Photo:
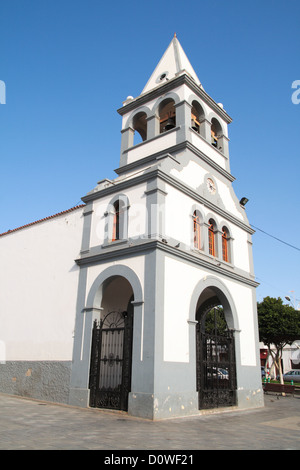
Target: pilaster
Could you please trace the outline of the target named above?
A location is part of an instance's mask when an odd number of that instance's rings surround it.
[[[122,135],[121,140],[121,148],[120,163],[120,167],[126,165],[127,163],[127,154],[126,150],[134,145],[134,129],[131,127],[129,127],[124,129],[121,132]]]

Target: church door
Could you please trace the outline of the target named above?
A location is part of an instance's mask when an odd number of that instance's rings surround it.
[[[127,412],[128,406],[128,396],[131,386],[132,341],[132,314],[125,312],[118,312],[114,311],[109,313],[99,322],[95,321],[93,328],[91,360],[90,375],[90,406],[94,407],[123,410]]]
[[[235,353],[235,348],[233,332],[227,328],[227,324],[222,310],[215,307],[202,316],[197,325],[196,339],[197,351],[197,387],[199,394],[199,409],[205,409],[228,406],[232,406],[236,404],[236,376]]]

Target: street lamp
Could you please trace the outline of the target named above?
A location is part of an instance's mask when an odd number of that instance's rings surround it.
[[[249,200],[248,198],[244,197],[242,197],[240,201],[239,200],[240,205],[244,207],[246,205]]]

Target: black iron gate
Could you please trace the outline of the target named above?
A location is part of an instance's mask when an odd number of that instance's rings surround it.
[[[224,318],[222,327],[217,323],[220,319],[219,310],[215,307],[211,312],[211,324],[209,329],[205,328],[206,314],[197,325],[196,341],[197,347],[197,389],[199,393],[199,409],[206,409],[219,407],[232,406],[236,404],[236,375],[235,352],[234,336],[233,331],[228,329]]]
[[[132,314],[125,312],[118,312],[114,311],[109,313],[99,322],[95,321],[93,328],[91,357],[90,378],[90,407],[96,407],[123,410],[127,411],[128,407],[128,395],[131,385],[132,340]]]

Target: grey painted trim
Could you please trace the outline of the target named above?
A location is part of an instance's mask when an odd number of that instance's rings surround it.
[[[152,110],[152,113],[157,116],[159,115],[159,110],[160,106],[164,101],[168,100],[173,100],[175,105],[180,102],[180,98],[178,94],[170,90],[167,93],[159,94],[159,97],[154,106]]]
[[[180,163],[176,158],[176,157],[172,155],[168,152],[164,150],[165,151],[160,151],[156,153],[146,157],[142,158],[124,166],[118,168],[114,170],[118,175],[129,173],[133,170],[143,167],[147,166],[146,165],[155,163],[157,160],[167,158],[169,157],[174,159],[176,162],[180,164]],[[142,145],[143,143],[139,144],[136,145]],[[172,132],[173,130],[169,131],[167,132]]]
[[[147,182],[147,188],[145,192],[146,196],[147,219],[146,236],[149,238],[163,238],[165,231],[165,211],[160,208],[164,208],[165,202],[165,196],[167,196],[167,192],[165,190],[165,184],[161,180],[156,178],[151,180]]]
[[[92,223],[93,205],[93,201],[90,201],[86,206],[84,209],[83,213],[84,219],[83,224],[82,241],[81,248],[81,252],[85,252],[89,250],[90,246],[91,225]]]
[[[132,384],[131,393],[135,395],[137,393],[148,393],[152,394],[154,389],[154,383],[155,343],[155,321],[156,283],[156,257],[154,252],[149,252],[144,259],[144,278],[143,285],[144,291],[143,304],[140,308],[138,319],[134,318],[134,335],[136,335],[132,366]],[[129,399],[129,408],[128,410],[130,414],[135,414],[133,409],[134,403],[131,405]],[[147,414],[148,410],[144,409],[142,412],[144,417]]]
[[[159,134],[160,125],[160,121],[158,116],[154,115],[152,115],[147,118],[147,141],[148,141],[153,138],[157,135]]]
[[[99,306],[101,306],[102,298],[102,291],[101,287],[105,281],[111,277],[116,276],[120,276],[125,278],[130,283],[134,293],[134,302],[143,302],[143,292],[141,284],[138,277],[133,270],[126,266],[121,264],[108,267],[97,276],[94,281],[90,289],[88,294],[86,303],[88,308],[99,309]]]
[[[242,283],[255,287],[259,286],[253,279],[241,274],[237,273],[230,269],[230,266],[221,266],[218,259],[213,258],[208,261],[202,257],[201,251],[198,255],[193,252],[189,252],[178,247],[174,247],[159,240],[149,240],[145,239],[137,244],[128,244],[122,248],[104,251],[104,249],[92,255],[86,255],[74,261],[80,266],[88,266],[108,260],[120,259],[121,257],[136,256],[141,254],[145,254],[150,251],[158,249],[182,259],[195,265],[201,266],[210,271],[218,273]],[[215,265],[213,261],[215,259]]]
[[[185,84],[198,96],[212,109],[228,124],[232,122],[232,118],[205,92],[203,88],[199,87],[187,74],[183,74],[170,80],[164,84],[157,87],[149,92],[142,95],[131,101],[127,104],[117,110],[118,113],[123,116],[123,115],[140,106],[150,101],[155,99],[177,87]]]
[[[124,126],[123,130],[125,130],[129,127],[132,127],[130,128],[134,129],[133,122],[135,116],[139,113],[145,113],[147,117],[147,118],[151,117],[151,111],[149,107],[147,106],[142,106],[140,107],[135,109],[128,118]]]
[[[180,391],[179,392],[167,393],[129,393],[129,404],[130,414],[134,416],[152,420],[154,421],[173,418],[186,417],[190,415],[194,416],[200,414],[198,410],[198,392]],[[176,375],[180,375],[181,379],[186,376],[186,370],[178,370]]]
[[[134,138],[135,130],[131,127],[129,127],[125,129],[122,129],[121,134],[121,147],[120,162],[120,166],[128,164],[127,163],[127,155],[128,154],[124,153],[127,149],[132,147],[134,144]]]
[[[70,385],[70,389],[69,404],[84,407],[88,406],[89,400],[89,393],[88,389],[90,356],[90,351],[88,351],[83,347],[86,342],[91,341],[93,319],[96,318],[93,308],[85,311],[84,312],[86,291],[88,268],[84,266],[80,268],[78,285],[77,298],[73,352],[72,367]],[[90,334],[87,336],[87,324],[90,324]]]
[[[104,309],[102,308],[90,307],[86,307],[82,309],[83,314],[85,312],[92,312],[96,314],[101,314],[101,311]]]
[[[191,111],[192,105],[185,100],[183,100],[176,104],[176,123],[180,125],[180,128],[176,134],[176,137],[177,143],[188,140],[190,136],[191,114]]]
[[[238,315],[236,307],[230,292],[227,287],[220,279],[215,277],[211,275],[207,275],[198,282],[194,289],[191,297],[190,308],[189,321],[195,321],[196,317],[196,309],[199,298],[203,291],[207,288],[212,287],[218,289],[218,295],[223,306],[229,328],[239,331],[240,330],[239,326]],[[231,314],[232,318],[228,315]]]

